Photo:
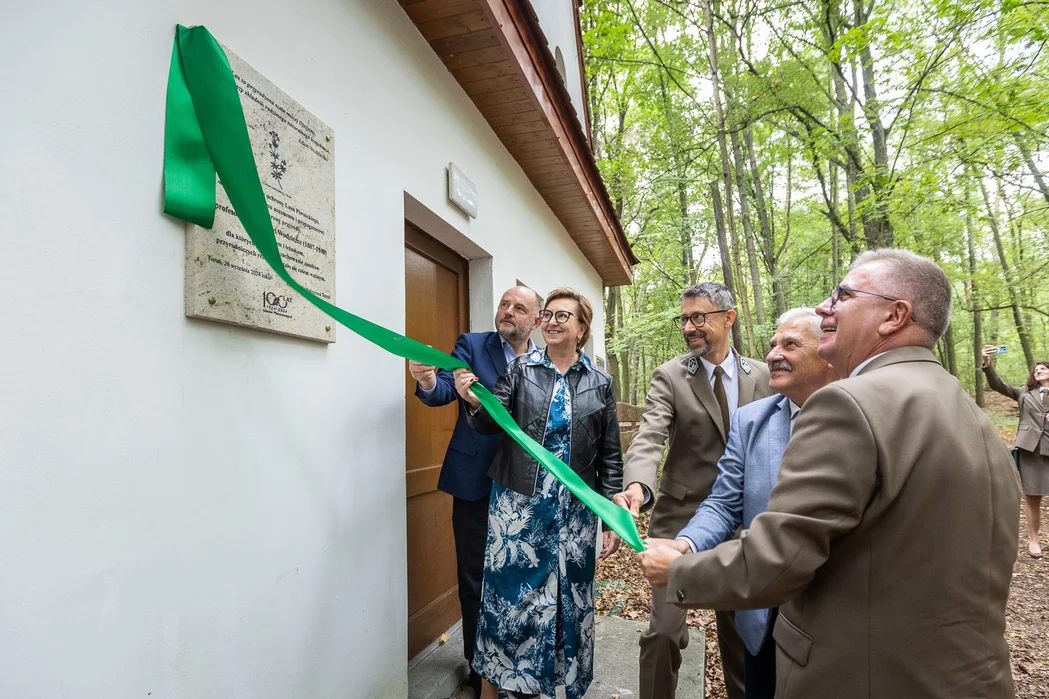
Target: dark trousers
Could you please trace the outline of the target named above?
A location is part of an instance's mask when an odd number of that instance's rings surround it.
[[[686,620],[686,610],[667,602],[667,589],[662,587],[652,588],[652,609],[649,628],[642,632],[639,639],[639,699],[675,699],[679,673],[682,662],[682,651],[687,647],[689,638]],[[715,612],[718,642],[726,686],[726,693],[729,699],[745,699],[743,658],[745,647],[736,627],[733,612]]]
[[[472,666],[481,598],[484,561],[487,533],[489,500],[487,497],[477,501],[470,501],[453,498],[452,524],[457,563],[458,592],[462,615],[464,655],[472,670]]]
[[[744,682],[746,699],[774,699],[776,686],[776,643],[769,635],[756,656],[745,650],[744,659]],[[776,610],[772,610],[769,621],[769,627],[773,626],[776,618]]]

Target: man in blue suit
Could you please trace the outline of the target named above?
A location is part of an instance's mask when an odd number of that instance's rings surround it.
[[[417,382],[415,394],[426,406],[437,407],[457,401],[459,405],[458,418],[445,455],[437,488],[453,497],[452,522],[457,562],[458,590],[463,622],[464,655],[471,673],[468,683],[480,696],[480,679],[472,669],[477,622],[480,605],[491,481],[487,473],[502,442],[502,435],[482,435],[470,428],[466,420],[466,406],[456,391],[453,373],[444,369],[436,373],[434,367],[409,360],[409,371]],[[539,315],[544,300],[534,291],[522,285],[508,290],[501,298],[495,318],[496,332],[466,333],[460,335],[451,354],[467,363],[486,388],[492,389],[510,361],[522,354],[537,350],[529,335],[539,324]]]
[[[770,375],[769,387],[778,394],[741,406],[732,420],[726,449],[718,464],[719,474],[711,492],[675,541],[653,540],[677,548],[682,554],[709,550],[731,538],[738,527],[748,528],[755,517],[767,509],[770,495],[777,478],[781,458],[789,440],[795,417],[811,393],[839,378],[837,372],[815,353],[822,334],[821,319],[812,308],[797,308],[782,314],[766,360]],[[735,611],[735,619],[746,648],[744,659],[744,680],[746,699],[773,699],[775,692],[775,644],[768,638],[777,610],[758,609]]]

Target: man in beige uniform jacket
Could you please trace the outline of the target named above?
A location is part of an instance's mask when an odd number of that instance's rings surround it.
[[[717,464],[724,451],[732,412],[738,407],[772,394],[766,364],[738,356],[729,346],[729,334],[736,317],[731,293],[722,283],[708,282],[685,289],[680,316],[675,320],[692,352],[668,361],[654,371],[641,426],[626,450],[624,469],[625,491],[613,499],[636,514],[654,501],[657,473],[668,438],[669,447],[649,528],[652,537],[673,538],[686,525],[711,490],[719,472]],[[685,610],[666,603],[664,589],[653,590],[650,627],[640,636],[640,699],[674,699],[683,650],[688,644]],[[717,614],[719,643],[729,699],[743,699],[743,644],[736,630],[732,612]]]
[[[1018,539],[1019,491],[1015,467],[990,421],[929,351],[948,325],[952,287],[934,262],[902,250],[879,250],[862,254],[832,296],[817,308],[825,332],[817,351],[847,378],[814,392],[800,413],[766,512],[757,516],[742,537],[707,552],[683,556],[664,546],[653,547],[638,556],[652,585],[668,585],[672,599],[682,606],[720,609],[782,606],[772,635],[777,645],[777,699],[1003,699],[1014,696],[1005,632],[1005,608]]]

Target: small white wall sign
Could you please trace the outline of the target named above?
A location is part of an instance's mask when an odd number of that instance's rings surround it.
[[[476,187],[453,162],[448,165],[448,195],[451,201],[471,217],[477,218],[477,194]]]

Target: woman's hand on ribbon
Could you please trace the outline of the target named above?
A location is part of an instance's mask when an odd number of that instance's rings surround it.
[[[456,390],[462,398],[472,409],[477,410],[480,406],[480,402],[470,389],[470,386],[480,380],[472,373],[463,369],[456,369],[454,373]]]
[[[601,560],[605,560],[617,551],[621,543],[621,539],[613,530],[605,529],[603,533],[602,547],[599,558]]]

